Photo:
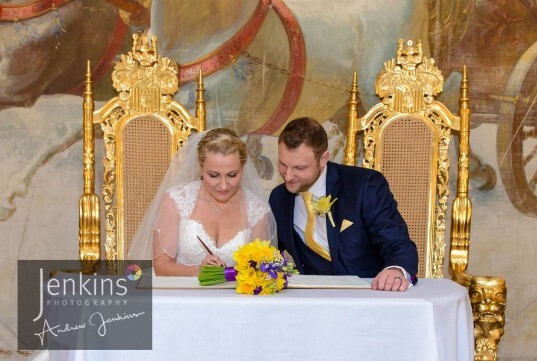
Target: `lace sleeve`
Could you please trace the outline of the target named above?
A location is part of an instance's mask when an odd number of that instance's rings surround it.
[[[176,259],[178,243],[178,228],[180,217],[178,209],[175,202],[171,197],[170,193],[166,193],[163,198],[160,205],[159,212],[153,231],[153,259],[165,253],[172,258]]]
[[[172,188],[165,194],[161,202],[158,216],[153,231],[153,258],[165,253],[169,256],[175,259],[178,251],[179,237],[179,223],[182,218],[190,217],[195,204],[200,185],[200,181],[193,181],[184,186]]]
[[[259,197],[250,191],[245,188],[245,194],[247,206],[248,218],[249,227],[251,228],[255,226],[270,210],[268,203],[259,198]]]
[[[190,217],[194,208],[197,199],[201,184],[199,180],[188,183],[184,186],[176,187],[168,191],[168,193],[171,198],[175,203],[178,212],[181,217],[186,218]]]
[[[274,218],[269,205],[266,201],[264,201],[253,193],[245,189],[246,200],[247,199],[248,220],[249,226],[252,230],[251,236],[251,240],[258,238],[265,240],[270,240],[277,247],[276,228]]]

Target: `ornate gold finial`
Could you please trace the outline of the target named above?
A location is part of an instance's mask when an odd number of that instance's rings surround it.
[[[166,57],[162,57],[158,56],[157,45],[157,38],[153,35],[149,41],[145,35],[134,34],[132,52],[121,56],[121,61],[117,62],[112,74],[113,86],[119,93],[119,98],[126,102],[126,108],[132,112],[155,112],[163,110],[169,105],[172,100],[173,96],[178,90],[179,79],[178,78],[178,66],[174,61]]]
[[[157,62],[158,57],[157,42],[157,36],[152,36],[150,41],[146,35],[140,36],[134,33],[133,38],[132,56],[136,60],[143,66],[147,67],[152,65]]]
[[[396,58],[385,62],[383,70],[378,74],[375,86],[375,91],[388,107],[390,111],[396,111],[412,113],[424,110],[426,106],[434,102],[434,97],[442,91],[443,81],[443,77],[440,70],[436,66],[434,60],[423,55],[422,40],[418,39],[415,45],[412,40],[408,40],[405,47],[403,39],[399,39],[396,54]]]
[[[196,103],[196,118],[198,118],[198,131],[201,132],[205,130],[206,111],[205,107],[204,90],[204,86],[201,68],[200,68],[198,76],[197,96]]]
[[[422,39],[418,38],[415,47],[412,40],[408,40],[405,48],[403,45],[404,42],[403,39],[399,39],[398,43],[396,63],[406,69],[412,69],[422,62],[423,54],[422,43]]]
[[[355,165],[356,140],[356,136],[358,117],[358,93],[357,74],[356,70],[353,74],[353,79],[350,92],[349,105],[349,109],[347,119],[347,132],[348,136],[345,151],[344,164],[349,165]]]
[[[459,176],[461,180],[458,185],[458,189],[457,191],[459,196],[466,196],[468,192],[469,166],[470,160],[470,144],[469,140],[470,124],[470,110],[468,90],[469,88],[469,84],[467,76],[466,65],[463,65],[462,77],[460,89],[459,111],[460,121],[459,152]]]

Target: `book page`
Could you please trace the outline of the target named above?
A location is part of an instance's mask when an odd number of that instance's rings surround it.
[[[356,276],[345,275],[345,276],[312,275],[311,275],[293,275],[288,278],[288,288],[314,288],[318,289],[323,288],[343,288],[360,289],[362,288],[367,289],[371,288],[370,284],[364,280]]]
[[[185,277],[163,276],[156,276],[152,275],[152,283],[150,286],[147,277],[144,283],[144,277],[142,277],[137,287],[140,288],[167,289],[216,289],[214,288],[232,289],[236,288],[236,282],[225,282],[220,284],[209,286],[202,286],[200,285],[197,277]]]
[[[334,288],[367,289],[371,288],[370,284],[356,276],[329,276],[307,275],[293,275],[288,278],[288,289],[324,289]],[[213,289],[217,288],[228,289],[232,289],[236,288],[236,282],[226,282],[221,284],[210,286],[201,286],[198,281],[197,277],[182,277],[160,276],[152,276],[152,285],[149,286],[148,277],[144,283],[144,277],[142,277],[137,287],[140,288],[167,289]]]

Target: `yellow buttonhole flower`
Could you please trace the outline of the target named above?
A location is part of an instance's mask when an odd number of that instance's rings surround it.
[[[313,207],[314,209],[316,214],[322,217],[323,217],[327,214],[329,219],[333,227],[335,227],[335,224],[333,220],[332,214],[330,209],[334,203],[337,199],[331,200],[331,195],[321,197],[316,201],[313,202]]]

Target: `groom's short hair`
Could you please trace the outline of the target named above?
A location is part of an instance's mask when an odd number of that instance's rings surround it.
[[[327,133],[319,122],[312,118],[308,117],[301,117],[290,121],[279,135],[278,144],[283,143],[288,149],[297,149],[302,143],[312,148],[317,159],[320,159],[321,157],[327,149],[328,143]]]

